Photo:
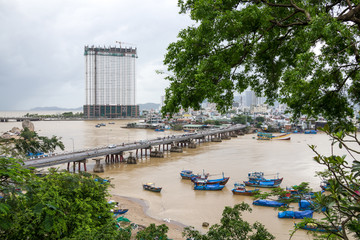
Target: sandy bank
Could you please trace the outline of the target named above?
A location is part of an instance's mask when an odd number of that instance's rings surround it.
[[[141,199],[132,198],[123,196],[116,195],[112,195],[111,199],[119,203],[121,208],[130,209],[124,216],[133,222],[139,225],[148,226],[152,223],[156,224],[156,226],[163,224],[168,225],[169,229],[167,234],[170,239],[179,240],[186,239],[182,237],[182,232],[185,225],[174,221],[166,222],[162,220],[153,218],[146,214],[148,207],[145,202]]]

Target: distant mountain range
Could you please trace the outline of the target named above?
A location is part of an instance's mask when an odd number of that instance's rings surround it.
[[[54,106],[52,107],[38,107],[30,109],[30,111],[83,111],[83,107],[73,108],[63,108]],[[144,110],[158,110],[160,106],[160,104],[154,103],[146,103],[144,104],[138,104],[140,109],[140,112]]]
[[[53,106],[55,107],[38,107],[30,109],[30,111],[82,111],[83,109],[83,107],[73,108],[65,108],[57,107]]]

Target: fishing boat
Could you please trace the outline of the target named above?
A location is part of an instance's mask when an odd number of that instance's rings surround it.
[[[329,191],[330,187],[330,185],[329,181],[325,180],[320,183],[320,188],[325,191]]]
[[[258,132],[257,135],[257,140],[290,140],[291,138],[291,133],[287,133],[276,136],[272,135],[272,133],[270,133]]]
[[[164,132],[166,130],[162,128],[156,128],[155,131],[160,132]]]
[[[180,173],[180,177],[181,175],[182,179],[189,179],[189,180],[193,178],[207,178],[209,175],[209,173],[198,174],[194,174],[193,171],[189,170],[182,170]]]
[[[236,183],[235,182],[234,187],[232,190],[233,194],[236,195],[252,196],[256,194],[259,190],[260,189],[248,190],[246,189],[244,184]]]
[[[112,212],[116,215],[121,215],[126,213],[126,211],[127,213],[129,209],[116,209]]]
[[[154,192],[160,192],[162,189],[162,187],[155,187],[155,184],[153,183],[145,183],[147,184],[143,184],[143,189],[146,190]]]
[[[265,178],[264,172],[250,172],[249,174],[248,172],[248,177],[249,181],[253,182],[257,181],[266,182],[272,182],[272,181],[276,184],[280,184],[282,182],[283,178],[279,178],[279,173],[277,173],[277,177],[275,178]]]
[[[262,206],[273,207],[277,207],[286,206],[287,204],[281,202],[270,200],[262,199],[257,200],[253,201],[253,205]]]
[[[314,223],[308,223],[304,225],[300,224],[298,224],[294,223],[296,227],[298,227],[305,230],[320,232],[337,232],[342,231],[342,227],[340,226],[335,227],[331,226],[327,227],[323,226],[319,226],[318,224]]]
[[[218,184],[220,183],[214,184],[207,184],[206,181],[199,181],[194,183],[194,190],[208,190],[213,191],[222,190],[225,186],[223,185]]]
[[[224,177],[224,173],[222,173],[222,178],[216,179],[209,179],[206,177],[205,179],[202,175],[200,178],[191,178],[191,181],[195,183],[195,182],[202,181],[207,181],[205,182],[209,185],[214,184],[226,185],[226,184],[230,178],[231,177]]]
[[[275,181],[243,181],[246,186],[258,187],[267,188],[275,188],[280,186],[280,183],[276,183]]]
[[[306,217],[307,218],[312,218],[313,216],[313,211],[311,210],[306,210],[304,211],[283,211],[278,213],[278,218],[287,218],[298,219],[302,219]]]

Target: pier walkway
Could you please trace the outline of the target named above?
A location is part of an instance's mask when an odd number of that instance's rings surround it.
[[[214,130],[207,130],[197,133],[187,133],[180,135],[176,135],[144,141],[141,140],[137,142],[119,145],[112,145],[100,148],[61,154],[34,159],[26,160],[24,163],[26,167],[33,167],[37,168],[46,167],[67,163],[68,163],[68,170],[70,162],[74,162],[74,171],[75,169],[75,162],[79,162],[79,172],[80,170],[80,163],[84,163],[85,172],[86,170],[86,159],[92,159],[106,156],[105,162],[106,161],[110,162],[109,156],[115,155],[117,157],[120,153],[120,158],[123,159],[123,152],[136,150],[136,156],[139,150],[141,150],[141,157],[143,149],[151,151],[152,147],[159,146],[159,151],[162,144],[165,151],[164,146],[167,146],[168,151],[168,145],[175,146],[181,145],[185,143],[189,143],[194,141],[208,138],[211,141],[217,138],[216,142],[221,142],[221,139],[229,139],[237,133],[244,131],[246,127],[245,125],[234,125],[226,128]]]

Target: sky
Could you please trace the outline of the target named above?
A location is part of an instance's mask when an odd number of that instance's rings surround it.
[[[0,111],[27,110],[37,107],[50,107],[75,108],[82,107],[85,103],[85,69],[84,46],[88,45],[103,46],[119,46],[116,41],[123,42],[122,46],[132,46],[137,48],[138,56],[136,63],[136,103],[160,103],[165,90],[169,84],[162,75],[156,74],[155,70],[165,70],[163,63],[164,55],[169,44],[176,41],[179,31],[193,24],[188,15],[179,14],[178,0],[48,0],[0,0],[0,92]]]

